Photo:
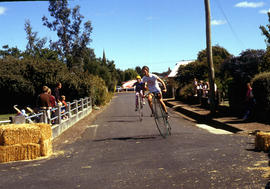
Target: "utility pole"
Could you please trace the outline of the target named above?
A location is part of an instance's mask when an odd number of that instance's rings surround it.
[[[215,74],[214,70],[212,53],[211,38],[211,20],[210,9],[210,5],[209,1],[211,0],[204,0],[205,4],[206,25],[206,34],[207,52],[207,58],[209,75],[210,93],[210,107],[211,115],[214,115],[216,110],[215,103],[215,83],[214,85],[215,78]]]

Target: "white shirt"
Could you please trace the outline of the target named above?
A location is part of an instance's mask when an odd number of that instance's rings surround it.
[[[149,89],[150,92],[161,92],[161,90],[158,84],[157,77],[158,79],[158,76],[154,74],[150,74],[149,72],[149,77],[147,76],[145,76],[142,78],[142,82],[147,83],[147,85]]]

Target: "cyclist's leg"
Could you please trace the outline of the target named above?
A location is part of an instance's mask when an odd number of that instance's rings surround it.
[[[153,109],[152,98],[152,94],[149,94],[148,96],[148,100],[149,106],[151,110],[151,116],[152,116],[154,112]]]
[[[139,93],[137,91],[135,94],[135,111],[137,111],[138,107],[138,99]]]
[[[145,100],[144,95],[145,95],[144,90],[141,90],[141,97],[143,104],[145,104]]]
[[[142,89],[140,92],[140,100],[142,104],[140,105],[145,104],[144,101],[144,95]]]
[[[167,109],[162,97],[162,95],[160,92],[158,95],[158,99],[160,103],[162,106],[162,107],[166,114],[167,114]]]

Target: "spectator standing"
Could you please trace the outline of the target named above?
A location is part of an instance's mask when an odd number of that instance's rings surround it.
[[[251,84],[248,82],[246,86],[247,88],[245,99],[245,113],[243,117],[244,120],[248,119],[250,116],[252,112],[255,102],[254,96],[252,90]]]
[[[194,88],[194,96],[195,96],[199,95],[197,94],[197,90],[198,82],[196,78],[195,77],[193,82]]]
[[[197,87],[197,90],[199,102],[201,105],[203,93],[203,82],[201,79],[200,82]]]
[[[42,93],[38,95],[37,101],[36,104],[37,102],[37,107],[38,107],[40,111],[45,111],[46,113],[46,115],[47,117],[49,121],[51,117],[50,112],[51,107],[50,100],[50,95],[48,94],[48,90],[49,88],[47,86],[43,86],[42,91]]]
[[[209,91],[209,82],[208,81],[204,83],[203,86],[203,95],[204,97],[208,97]]]
[[[60,103],[61,102],[60,95],[60,91],[58,91],[62,88],[62,84],[59,82],[55,88],[53,92],[54,97],[55,97],[57,103]]]
[[[56,105],[56,98],[51,94],[51,90],[52,89],[48,88],[48,92],[47,93],[49,94],[50,100],[50,107],[54,108]]]

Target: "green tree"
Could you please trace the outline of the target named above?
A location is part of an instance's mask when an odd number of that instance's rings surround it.
[[[16,58],[22,58],[23,54],[17,47],[8,48],[10,47],[8,45],[4,45],[4,46],[1,47],[5,50],[0,50],[0,58],[3,58],[11,56],[11,57]]]
[[[83,32],[81,26],[83,17],[80,13],[80,8],[81,7],[77,6],[71,10],[68,6],[68,1],[64,0],[60,1],[50,0],[50,4],[48,9],[50,14],[54,19],[51,23],[45,15],[42,19],[43,20],[43,24],[53,31],[56,31],[58,36],[59,40],[54,42],[51,41],[51,48],[57,50],[67,64],[68,68],[71,70],[77,70],[82,71],[83,69],[84,58],[83,56],[85,50],[87,53],[87,45],[89,45],[91,41],[90,35],[92,31],[91,21],[84,22],[83,27],[84,25]]]
[[[267,46],[270,46],[270,25],[269,23],[268,26],[267,24],[265,28],[265,26],[260,26],[259,28],[261,29],[263,36],[264,34],[266,38],[265,41]],[[270,24],[270,13],[270,12],[266,13],[268,14],[268,20]]]
[[[137,73],[141,76],[143,75],[142,70],[140,66],[136,66],[135,69]]]
[[[248,49],[244,51],[238,57],[234,57],[225,61],[222,65],[221,69],[222,77],[224,82],[228,88],[227,93],[228,99],[229,97],[230,107],[236,112],[241,112],[244,99],[245,99],[246,87],[246,83],[251,81],[251,80],[255,75],[259,73],[259,65],[261,64],[265,51],[263,50],[256,50]]]
[[[45,38],[39,39],[37,35],[38,34],[37,32],[33,32],[32,29],[31,25],[30,20],[26,20],[25,25],[25,29],[27,37],[27,42],[26,49],[25,53],[32,56],[40,55],[41,48],[42,49],[43,49],[47,41],[47,39]]]
[[[259,72],[270,72],[270,46],[268,46],[266,50],[266,51],[262,57],[262,62],[261,60],[258,66]]]
[[[125,70],[124,73],[124,81],[128,81],[132,79],[135,79],[138,74],[136,71],[136,70],[130,68],[130,69]]]

